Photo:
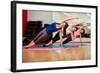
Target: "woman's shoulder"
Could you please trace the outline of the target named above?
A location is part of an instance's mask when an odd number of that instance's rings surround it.
[[[72,31],[70,30],[66,30],[67,33],[72,33]]]
[[[54,21],[52,22],[48,23],[52,25],[59,24],[58,22]]]

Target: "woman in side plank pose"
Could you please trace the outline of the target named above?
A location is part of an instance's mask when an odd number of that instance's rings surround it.
[[[77,24],[73,26],[72,26],[71,30],[68,31],[67,32],[65,27],[64,29],[62,38],[67,38],[61,43],[64,44],[65,44],[71,41],[75,41],[77,39],[75,38],[80,38],[81,41],[81,36],[84,35],[85,31],[81,24]],[[50,42],[43,46],[48,46],[53,44],[57,41],[60,40],[59,34],[61,34],[59,32],[57,33],[56,34],[52,39]]]
[[[50,37],[52,37],[52,33],[55,32],[59,32],[60,41],[60,45],[62,45],[62,37],[63,33],[62,32],[65,27],[67,28],[68,27],[68,23],[66,21],[74,19],[79,19],[77,18],[69,18],[71,19],[66,19],[60,23],[54,22],[51,23],[50,26],[49,26],[45,28],[41,31],[40,32],[28,45],[24,46],[24,48],[28,48],[33,47],[39,45],[48,43],[50,41]]]

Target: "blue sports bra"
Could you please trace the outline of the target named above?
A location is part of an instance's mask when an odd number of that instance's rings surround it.
[[[60,23],[54,22],[53,22],[49,24],[51,25],[46,28],[47,33],[51,33],[55,32],[61,28],[56,28],[56,25]]]

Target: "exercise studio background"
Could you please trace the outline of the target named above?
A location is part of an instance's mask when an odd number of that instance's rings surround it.
[[[85,32],[85,33],[81,38],[81,42],[80,40],[72,41],[69,42],[65,44],[64,44],[63,48],[61,45],[60,47],[60,42],[59,40],[54,43],[54,44],[47,47],[42,46],[44,45],[39,45],[35,47],[27,49],[23,49],[22,52],[22,59],[23,63],[36,62],[58,61],[64,61],[81,60],[86,60],[91,59],[91,37],[90,39],[91,35],[91,13],[85,12],[63,12],[57,11],[59,12],[55,11],[47,11],[31,10],[23,10],[22,13],[22,27],[23,33],[22,37],[23,45],[24,46],[30,43],[37,35],[40,31],[49,26],[50,26],[50,22],[56,22],[60,23],[63,20],[67,18],[78,18],[80,19],[76,20],[75,19],[67,21],[69,25],[69,27],[65,30],[68,31],[69,31],[73,25],[80,23],[81,23],[84,28]],[[52,35],[52,39],[56,34],[57,32],[54,32]]]

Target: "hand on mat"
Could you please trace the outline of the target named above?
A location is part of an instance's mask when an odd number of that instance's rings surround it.
[[[63,46],[63,42],[62,43],[61,41],[60,46]]]

